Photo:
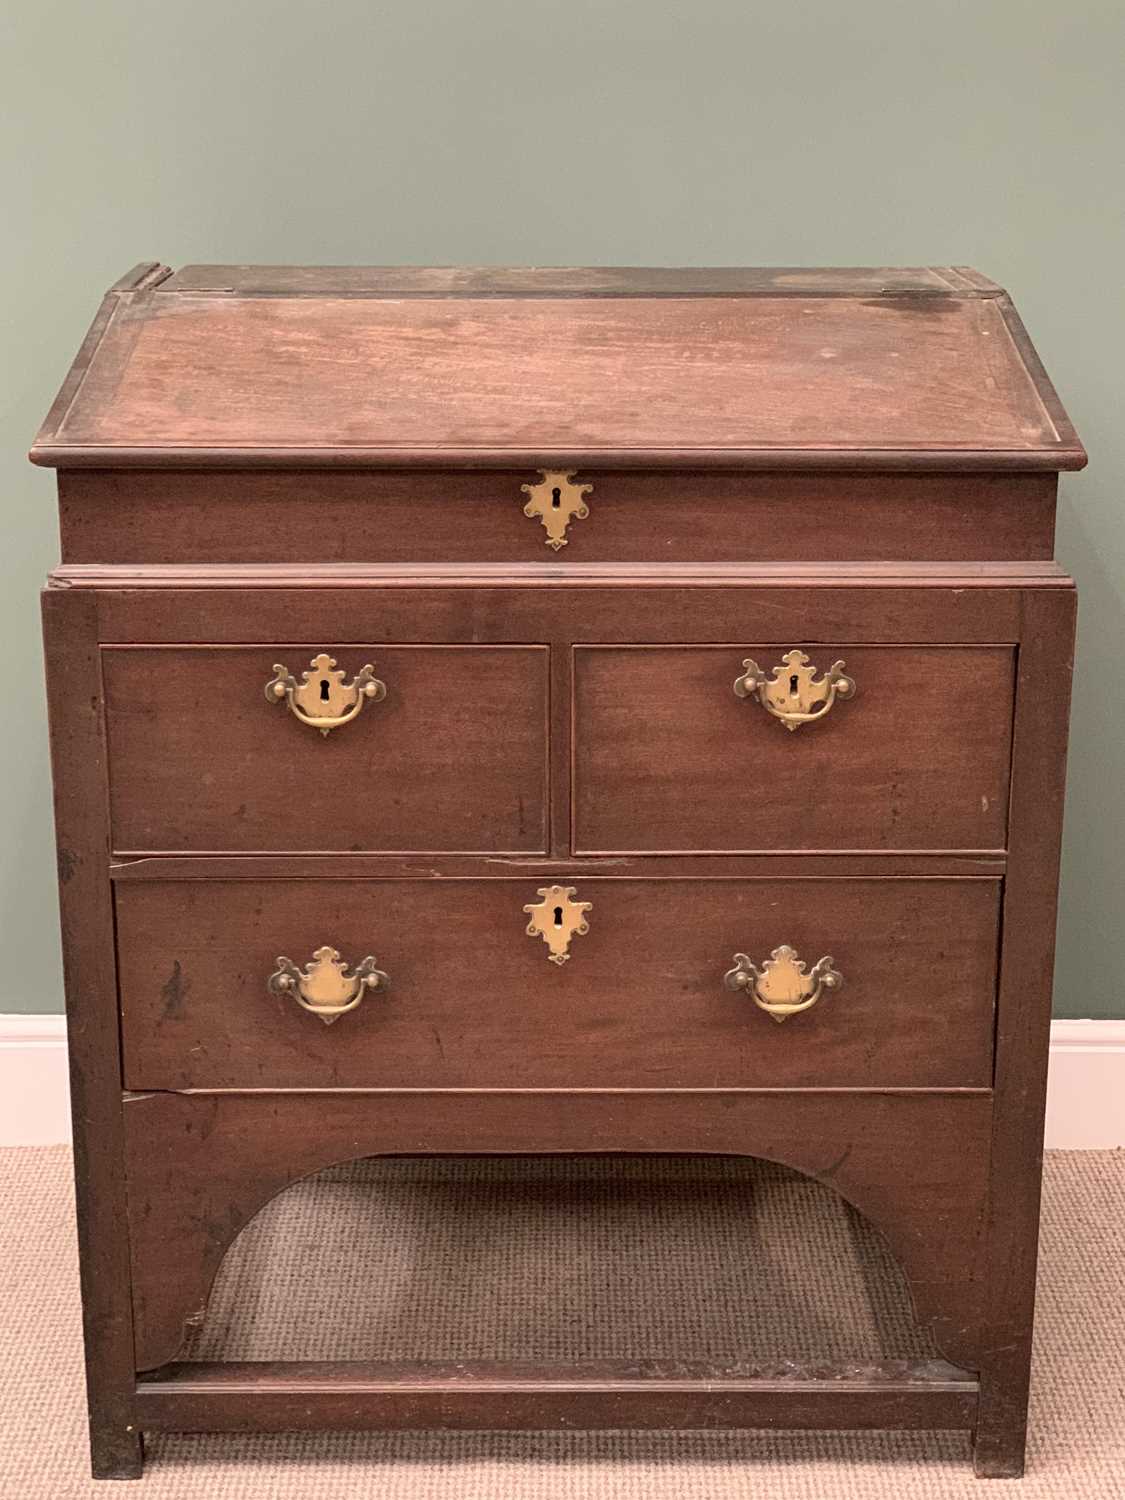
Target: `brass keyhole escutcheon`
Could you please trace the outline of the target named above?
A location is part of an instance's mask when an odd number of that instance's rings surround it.
[[[526,927],[527,936],[540,936],[549,948],[548,961],[560,966],[569,960],[571,939],[577,935],[584,935],[589,931],[586,915],[592,908],[592,902],[578,902],[573,900],[577,888],[554,885],[538,889],[537,893],[542,899],[537,903],[525,905],[522,910],[531,918]]]
[[[753,658],[743,660],[744,673],[733,684],[734,693],[742,699],[756,697],[763,707],[790,731],[822,718],[829,712],[836,700],[853,696],[856,691],[855,681],[844,673],[844,660],[837,660],[819,679],[805,652],[795,649],[784,654],[782,662],[769,673],[763,672]]]
[[[538,516],[547,534],[545,545],[556,551],[567,545],[567,531],[572,519],[585,519],[590,513],[584,497],[593,491],[593,483],[573,483],[574,471],[556,471],[540,470],[541,479],[539,483],[521,485],[521,491],[529,498],[523,507],[525,515],[531,518]]]

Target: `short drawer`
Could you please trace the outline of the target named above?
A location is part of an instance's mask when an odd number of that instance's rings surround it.
[[[125,1082],[128,1088],[651,1088],[986,1087],[990,1086],[1000,884],[992,879],[572,879],[574,901],[591,903],[562,963],[526,924],[548,881],[530,878],[411,880],[120,880],[116,897]],[[315,973],[312,955],[333,949],[346,966],[339,1004],[359,1003],[327,1024],[270,976]],[[795,997],[813,1003],[778,1020],[778,1006]],[[723,976],[742,972],[744,988],[730,988]],[[378,985],[359,990],[357,974]],[[325,999],[310,987],[307,1003]]]
[[[542,852],[546,849],[548,765],[548,649],[537,646],[290,645],[233,647],[106,648],[103,653],[113,844],[119,852]],[[292,712],[283,688],[266,695],[280,663],[300,689],[312,686],[314,715],[335,690],[331,672],[343,672],[345,691],[369,663],[374,665],[372,695],[341,701],[339,718],[359,709],[354,719],[323,732],[302,712]]]
[[[574,649],[574,850],[580,853],[635,853],[879,850],[926,851],[999,849],[1006,841],[1015,652],[1010,647],[880,646],[790,644],[583,646]],[[747,660],[758,666],[774,711],[747,684]],[[811,719],[794,717],[808,700],[800,674],[813,671]],[[848,682],[817,688],[840,660]]]

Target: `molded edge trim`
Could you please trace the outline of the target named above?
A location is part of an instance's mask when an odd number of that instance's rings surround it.
[[[760,586],[793,588],[922,587],[1015,589],[1049,587],[1075,588],[1074,582],[1057,561],[875,562],[829,563],[779,562],[699,563],[362,563],[68,564],[53,569],[48,576],[47,588],[129,589],[290,587],[338,589],[356,587],[465,588],[634,587],[659,588]]]
[[[1052,1023],[1047,1108],[1046,1143],[1048,1149],[1113,1149],[1125,1147],[1125,1020],[1057,1019]],[[0,1148],[63,1145],[70,1139],[66,1053],[66,1023],[63,1015],[0,1014]]]
[[[48,441],[61,417],[50,420],[28,454],[31,462],[44,467],[129,468],[400,468],[419,469],[462,467],[473,469],[619,469],[673,470],[681,468],[739,470],[854,470],[962,472],[967,471],[1075,471],[1087,466],[1087,451],[1077,442],[1028,449],[894,449],[884,448],[782,449],[725,447],[545,449],[422,447],[258,447],[254,448],[73,445]]]

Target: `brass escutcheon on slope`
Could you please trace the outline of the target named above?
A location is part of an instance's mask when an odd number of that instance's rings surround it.
[[[538,516],[547,534],[545,545],[556,551],[567,545],[566,533],[572,519],[585,519],[590,513],[584,497],[593,491],[593,483],[573,483],[574,471],[540,470],[541,479],[539,483],[521,485],[521,491],[529,497],[523,508],[525,515],[531,518]]]

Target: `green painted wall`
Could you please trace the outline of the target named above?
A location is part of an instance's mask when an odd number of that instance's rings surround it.
[[[975,264],[1009,287],[1091,453],[1091,469],[1063,479],[1059,552],[1083,589],[1058,979],[1059,1015],[1125,1015],[1125,992],[1112,983],[1125,895],[1125,512],[1122,351],[1125,347],[1125,7],[1117,0],[933,0],[924,7],[888,0],[757,5],[744,0],[568,0],[383,0],[200,0],[175,8],[140,0],[26,0],[0,17],[1,318],[0,447],[6,522],[0,585],[3,732],[0,747],[0,1011],[61,1008],[36,592],[56,553],[52,475],[29,467],[23,456],[105,287],[135,261],[619,264]]]

